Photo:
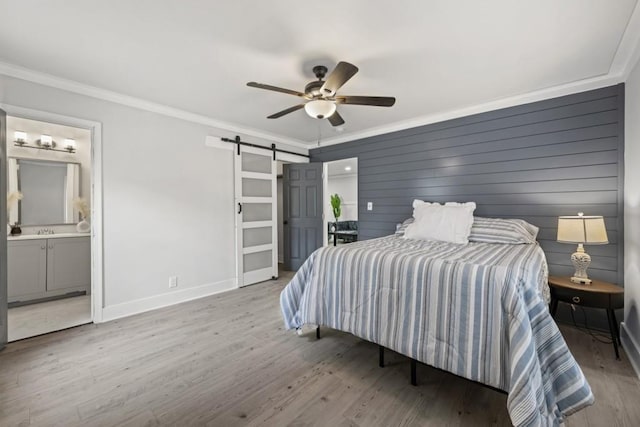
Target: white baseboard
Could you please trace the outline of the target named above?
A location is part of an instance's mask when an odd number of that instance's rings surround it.
[[[632,335],[628,333],[627,329],[623,321],[621,324],[621,340],[625,351],[637,375],[640,379],[640,347]]]
[[[113,320],[165,307],[231,290],[236,289],[235,279],[232,278],[218,282],[174,291],[155,296],[118,304],[105,307],[102,312],[102,322]]]

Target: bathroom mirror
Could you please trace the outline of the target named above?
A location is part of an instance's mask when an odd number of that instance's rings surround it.
[[[24,197],[9,210],[9,220],[11,224],[16,222],[24,226],[31,226],[65,224],[75,223],[79,222],[79,216],[73,205],[73,199],[79,197],[80,165],[76,163],[17,158],[9,158],[8,167],[8,192],[20,191]]]

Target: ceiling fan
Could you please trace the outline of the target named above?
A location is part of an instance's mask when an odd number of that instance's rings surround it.
[[[327,67],[320,65],[314,66],[313,71],[318,80],[308,83],[305,87],[304,92],[297,91],[249,81],[246,86],[289,94],[302,98],[307,101],[268,116],[269,119],[275,119],[303,108],[309,116],[319,119],[328,119],[332,126],[339,126],[345,123],[337,110],[337,104],[360,105],[390,107],[394,105],[395,97],[363,96],[339,96],[335,93],[352,77],[358,72],[358,68],[354,65],[347,62],[339,62],[335,68],[327,78],[323,80],[327,72]]]

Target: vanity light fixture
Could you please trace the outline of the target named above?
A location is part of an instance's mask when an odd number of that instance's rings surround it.
[[[64,149],[67,151],[71,153],[74,153],[76,148],[76,142],[74,139],[68,138],[64,140]]]
[[[50,135],[43,134],[35,141],[35,145],[28,145],[26,140],[27,136],[26,132],[20,131],[15,131],[14,136],[15,138],[14,145],[25,148],[39,149],[51,151],[56,151],[70,153],[76,153],[76,140],[67,137],[64,141],[64,149],[56,149],[57,144]]]
[[[15,143],[20,146],[22,146],[27,143],[26,142],[27,137],[27,133],[23,131],[15,131],[14,133]]]
[[[42,148],[45,149],[55,148],[56,144],[50,135],[42,134],[38,140],[36,142],[37,145]]]

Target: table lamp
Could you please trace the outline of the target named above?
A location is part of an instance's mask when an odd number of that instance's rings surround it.
[[[586,271],[591,261],[591,257],[585,252],[583,244],[607,244],[608,240],[603,217],[601,216],[586,216],[581,212],[576,216],[561,216],[558,218],[557,241],[561,243],[569,243],[578,244],[576,252],[572,254],[571,259],[575,272],[571,279],[573,283],[588,284],[592,282],[588,277]]]

